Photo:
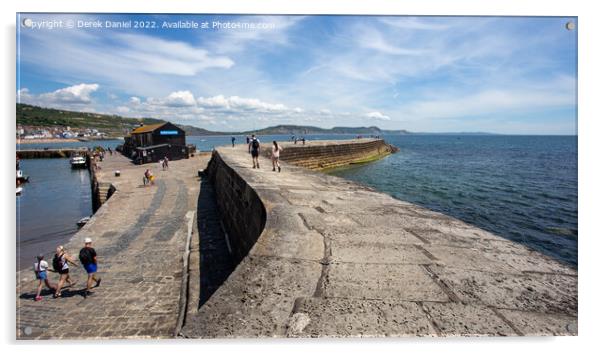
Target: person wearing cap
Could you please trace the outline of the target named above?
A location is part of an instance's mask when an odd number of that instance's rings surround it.
[[[45,283],[46,287],[52,290],[56,290],[55,286],[49,283],[47,271],[49,270],[49,265],[44,259],[44,254],[39,254],[36,258],[37,262],[34,263],[34,270],[36,277],[39,281],[36,295],[34,299],[36,301],[42,300],[41,293],[42,288]]]
[[[99,286],[101,281],[100,277],[96,278],[97,266],[97,255],[95,250],[92,246],[92,239],[88,237],[84,239],[84,247],[80,251],[79,255],[79,259],[86,271],[88,275],[86,286],[86,289],[84,293],[85,297],[86,295],[91,294],[90,290],[92,287],[92,281],[96,282],[95,288]]]

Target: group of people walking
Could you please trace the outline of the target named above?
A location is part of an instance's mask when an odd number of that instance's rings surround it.
[[[38,301],[42,300],[41,292],[44,285],[49,289],[54,291],[53,298],[61,297],[61,292],[66,282],[71,288],[76,282],[71,280],[70,271],[70,265],[80,267],[75,261],[65,250],[63,246],[58,246],[52,261],[52,267],[49,266],[48,262],[44,260],[44,254],[37,255],[34,265],[34,271],[36,278],[39,282],[34,300]],[[84,242],[84,246],[79,253],[79,261],[81,265],[85,270],[87,274],[86,286],[82,293],[85,298],[91,294],[92,285],[95,281],[95,287],[99,286],[101,282],[101,278],[97,276],[97,255],[95,250],[92,246],[92,238],[85,238]],[[55,286],[49,280],[48,275],[48,271],[55,272],[59,275],[58,282]]]
[[[259,156],[261,147],[259,139],[253,134],[250,139],[247,137],[248,145],[248,150],[252,157],[253,164],[253,168],[260,168],[259,161]],[[276,167],[279,173],[281,172],[280,159],[280,152],[282,151],[282,147],[278,145],[277,141],[273,140],[273,145],[271,151],[271,158],[273,167],[272,171],[276,171]]]

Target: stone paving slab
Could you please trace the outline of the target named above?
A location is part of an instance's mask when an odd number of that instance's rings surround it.
[[[189,160],[171,161],[169,170],[160,170],[156,164],[137,166],[119,154],[106,155],[97,176],[100,181],[113,183],[117,190],[92,218],[64,247],[76,259],[85,237],[91,237],[99,258],[99,274],[102,279],[101,286],[95,289],[93,294],[85,298],[82,294],[86,277],[81,268],[70,269],[71,276],[78,281],[76,285],[63,291],[63,298],[53,299],[50,291],[43,291],[43,300],[38,302],[33,301],[36,286],[31,269],[17,273],[17,339],[26,339],[174,338],[179,309],[179,303],[182,280],[182,257],[188,229],[185,215],[187,211],[195,211],[199,190],[197,170],[207,164],[208,156],[198,156]],[[156,186],[142,187],[142,176],[145,168],[151,168],[156,176]],[[49,272],[50,281],[56,284],[58,275]],[[113,173],[117,169],[121,171],[121,177],[115,177]]]
[[[435,336],[437,332],[433,325],[418,303],[392,299],[386,300],[361,300],[349,298],[304,298],[297,301],[290,320],[287,337],[357,337],[408,336],[412,337],[419,336]]]

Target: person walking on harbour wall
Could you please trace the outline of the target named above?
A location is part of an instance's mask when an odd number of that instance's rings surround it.
[[[279,172],[281,171],[280,162],[279,164],[280,153],[282,149],[282,147],[280,147],[276,141],[273,141],[272,152],[272,157],[273,171],[275,171],[277,166]]]
[[[253,134],[250,142],[249,145],[249,150],[252,156],[253,164],[253,168],[260,168],[259,163],[259,159],[258,159],[260,151],[260,143],[259,139],[256,138]]]
[[[45,283],[46,287],[52,290],[56,290],[56,286],[52,285],[49,281],[47,272],[49,268],[48,263],[44,260],[44,256],[45,255],[41,254],[36,257],[37,262],[34,263],[34,270],[36,277],[39,281],[36,295],[34,301],[38,301],[42,300],[41,293],[42,288]]]
[[[86,288],[84,292],[84,296],[91,295],[92,281],[96,282],[95,288],[99,286],[101,282],[101,278],[96,276],[97,268],[97,255],[95,250],[92,246],[92,238],[85,238],[84,243],[84,247],[80,251],[79,255],[79,259],[84,268],[87,272],[88,276],[86,284]]]
[[[61,296],[61,288],[66,281],[71,287],[76,283],[71,281],[69,273],[69,264],[76,266],[78,266],[73,260],[66,252],[63,246],[58,246],[55,253],[52,264],[54,271],[59,273],[59,281],[53,298],[57,298]]]

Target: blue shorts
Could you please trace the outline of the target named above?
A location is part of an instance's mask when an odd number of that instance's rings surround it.
[[[46,280],[47,278],[47,272],[45,271],[39,271],[41,272],[36,272],[36,279],[42,280]]]
[[[84,265],[84,266],[85,269],[88,274],[92,274],[97,272],[97,264],[93,263],[91,263],[89,264]]]

